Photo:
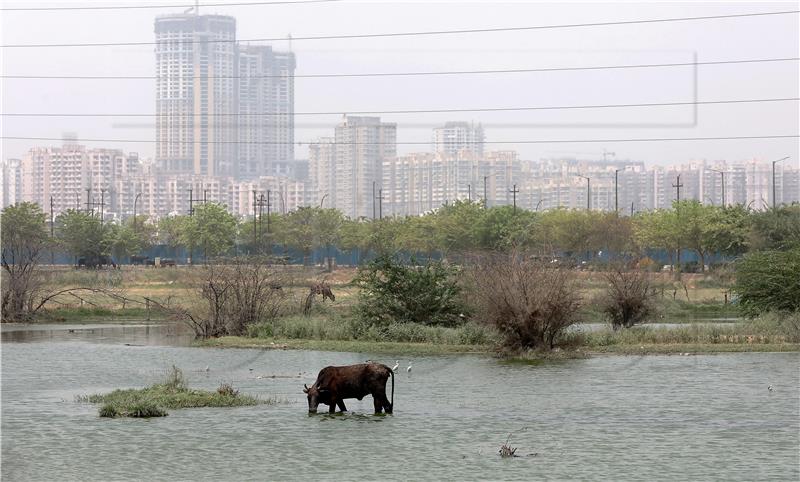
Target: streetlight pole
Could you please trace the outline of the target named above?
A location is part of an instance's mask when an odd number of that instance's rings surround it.
[[[486,209],[488,208],[487,185],[488,176],[484,176],[483,178],[484,188],[484,208]]]
[[[713,169],[709,168],[710,171],[715,172],[721,174],[721,185],[722,203],[722,207],[725,208],[726,207],[725,196],[725,180],[724,171],[722,170]]]
[[[591,194],[590,179],[589,177],[578,174],[575,175],[582,178],[583,178],[587,180],[587,211],[591,211]]]
[[[618,198],[618,175],[620,171],[620,169],[616,169],[615,172],[615,212],[618,216],[619,213]]]
[[[772,161],[772,179],[773,209],[777,208],[776,189],[776,170],[775,168],[777,163],[787,159],[791,156],[787,156],[783,158],[778,160]]]
[[[376,183],[374,180],[372,183],[372,190],[373,218],[371,219],[375,220],[376,218]]]
[[[141,193],[137,193],[134,200],[133,207],[133,224],[134,232],[136,232],[137,222],[136,223],[137,209],[137,203],[141,195]]]

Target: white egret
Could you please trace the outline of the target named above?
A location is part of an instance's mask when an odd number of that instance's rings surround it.
[[[406,370],[409,373],[411,373],[412,369],[412,365],[410,362],[409,365]]]
[[[396,371],[398,369],[399,365],[399,360],[396,360],[396,364],[392,367],[392,371]]]

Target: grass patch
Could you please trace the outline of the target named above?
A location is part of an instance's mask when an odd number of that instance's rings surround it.
[[[331,341],[344,342],[362,342],[447,345],[494,345],[499,338],[494,329],[475,323],[467,323],[458,327],[429,326],[417,323],[392,323],[385,326],[373,326],[351,316],[344,316],[334,312],[309,317],[297,316],[283,317],[251,327],[248,335],[254,338],[266,339],[272,342],[276,340]]]
[[[165,381],[142,389],[133,389],[115,390],[107,394],[100,394],[78,397],[78,401],[100,404],[99,415],[103,417],[158,417],[167,415],[167,409],[195,408],[200,407],[226,407],[249,406],[266,403],[271,404],[278,402],[272,399],[264,400],[246,395],[241,395],[229,385],[225,384],[216,391],[195,390],[188,387],[182,373],[177,367],[173,366]]]
[[[380,342],[357,340],[310,340],[263,338],[235,337],[230,336],[196,341],[196,346],[224,348],[253,348],[306,350],[348,352],[415,355],[452,354],[483,353],[492,353],[494,350],[492,345],[442,345],[430,343]]]

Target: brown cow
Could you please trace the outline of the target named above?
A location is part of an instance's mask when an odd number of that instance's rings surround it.
[[[312,387],[304,386],[304,391],[308,398],[309,413],[316,413],[319,403],[329,404],[329,413],[334,413],[337,405],[342,412],[347,410],[344,404],[343,399],[354,398],[360,400],[367,395],[373,395],[375,415],[385,410],[389,415],[393,410],[394,373],[388,366],[376,363],[361,364],[345,366],[329,366],[322,369]],[[390,375],[392,379],[391,402],[386,396],[386,383]]]

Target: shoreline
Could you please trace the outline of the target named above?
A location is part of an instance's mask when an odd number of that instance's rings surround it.
[[[393,342],[378,342],[343,340],[302,340],[298,339],[284,340],[261,338],[232,337],[219,338],[195,341],[192,346],[210,348],[254,348],[288,350],[305,350],[355,352],[390,354],[440,355],[457,354],[481,354],[498,355],[498,350],[492,345],[440,345],[425,343]],[[800,344],[794,343],[735,344],[695,343],[670,344],[620,345],[601,347],[580,346],[575,349],[562,349],[558,351],[538,353],[530,355],[507,356],[503,358],[524,360],[549,359],[558,360],[583,358],[587,356],[606,355],[632,356],[639,355],[661,355],[739,353],[800,353]]]

